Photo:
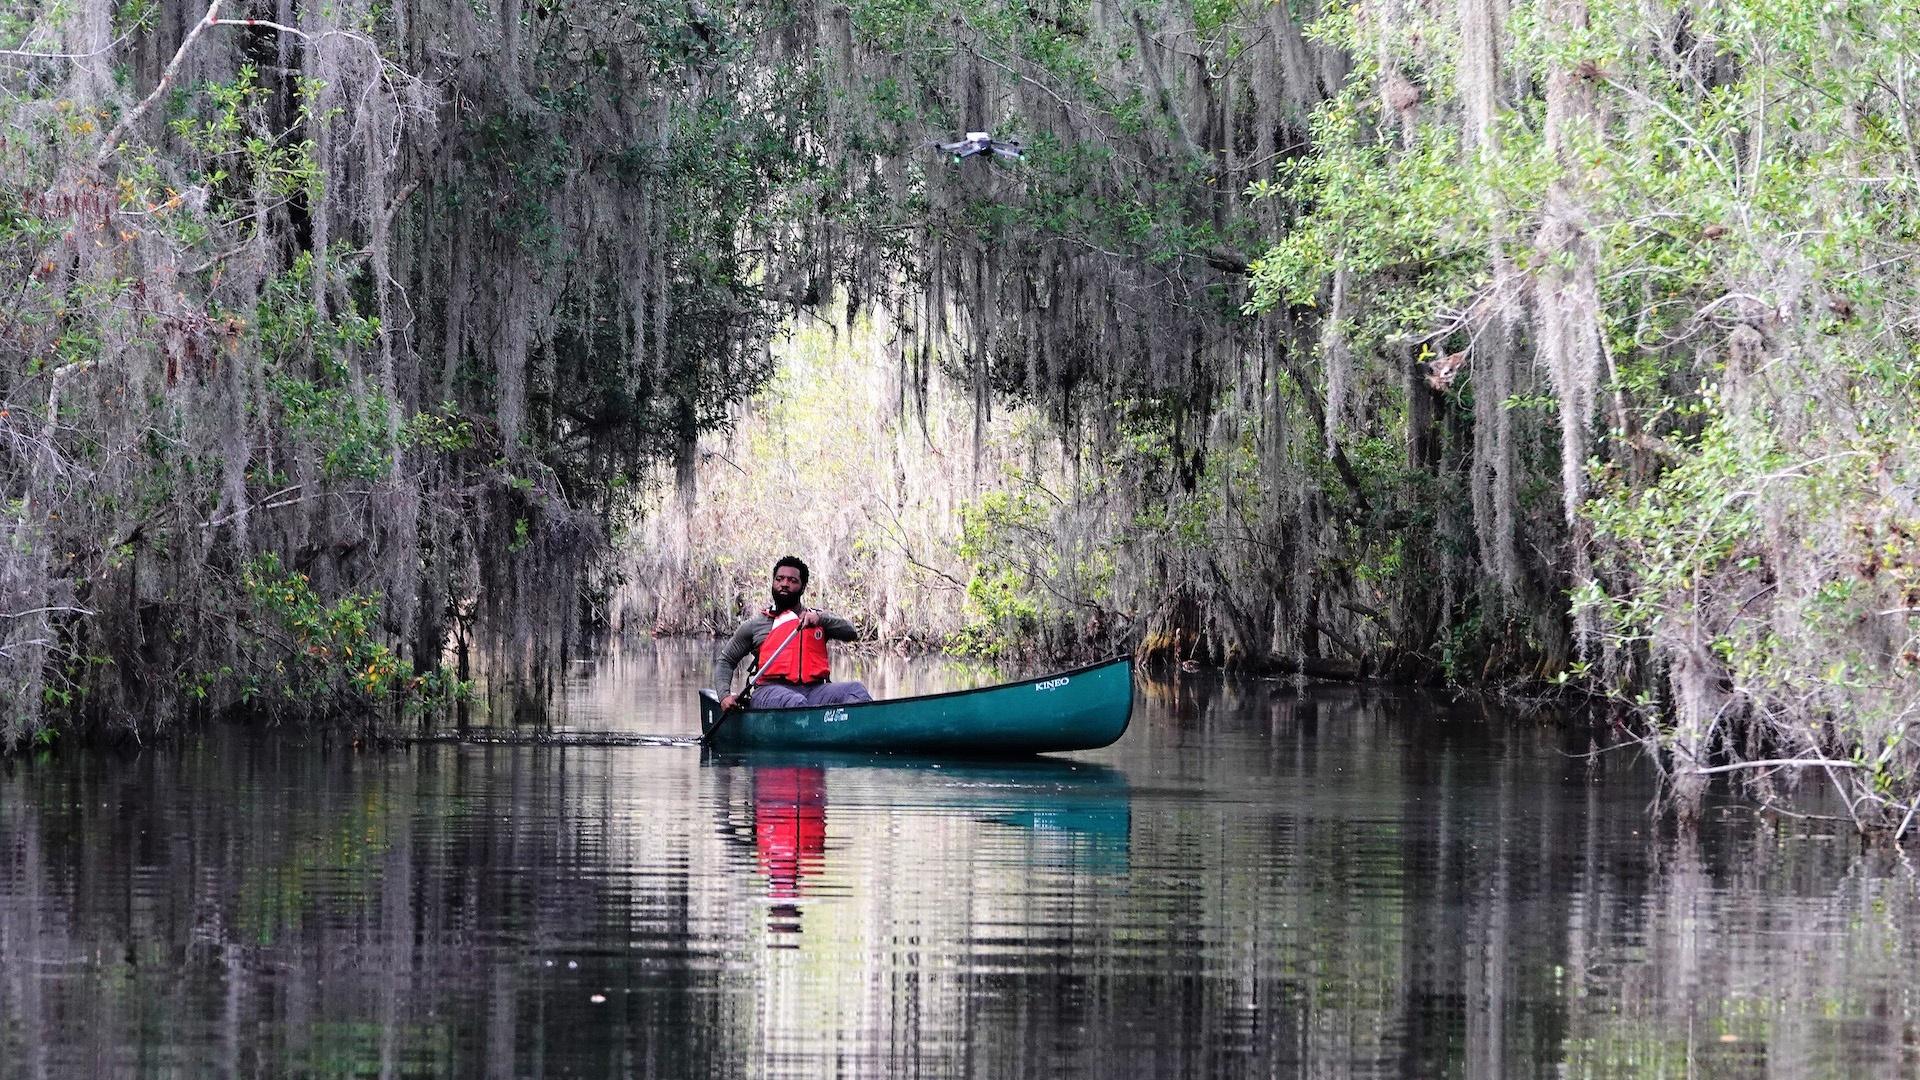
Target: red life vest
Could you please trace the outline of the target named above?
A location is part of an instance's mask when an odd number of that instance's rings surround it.
[[[759,680],[803,685],[826,681],[829,676],[829,663],[823,627],[799,627],[797,613],[783,612],[774,616],[774,623],[760,647],[758,658]]]

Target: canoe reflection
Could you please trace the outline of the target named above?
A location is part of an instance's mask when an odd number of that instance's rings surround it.
[[[722,830],[738,844],[751,835],[755,868],[766,878],[769,942],[775,947],[791,946],[800,930],[802,902],[828,867],[829,788],[842,821],[875,814],[959,818],[989,827],[976,841],[989,841],[997,829],[1017,829],[1027,841],[1016,850],[1030,870],[1111,875],[1128,871],[1131,825],[1130,789],[1125,773],[1105,765],[1057,759],[970,761],[820,752],[708,752],[704,764],[745,778],[750,797],[751,831],[734,827]]]

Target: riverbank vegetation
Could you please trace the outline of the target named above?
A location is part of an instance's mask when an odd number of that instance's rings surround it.
[[[580,636],[611,624],[686,629],[725,623],[778,547],[828,555],[821,586],[887,638],[1014,656],[1111,651],[1250,669],[1404,678],[1606,701],[1657,745],[1684,789],[1717,768],[1763,783],[1776,760],[1817,761],[1863,824],[1910,825],[1920,757],[1907,733],[1920,705],[1920,464],[1911,264],[1919,228],[1915,13],[1904,4],[1371,1],[1324,5],[863,0],[842,4],[297,4],[192,10],[93,0],[2,16],[5,478],[4,740],[14,746],[68,722],[146,734],[197,712],[388,710],[458,692],[476,653],[532,709]],[[1021,158],[949,158],[929,145],[976,129],[1023,142]],[[764,466],[802,461],[815,481],[797,493]]]
[[[1,19],[0,243],[7,306],[0,313],[0,438],[8,455],[0,603],[0,743],[47,739],[64,725],[144,737],[194,715],[249,709],[270,716],[370,716],[459,693],[480,661],[531,708],[573,650],[637,478],[671,463],[765,372],[760,349],[774,324],[765,259],[735,227],[748,215],[768,231],[786,221],[780,186],[800,164],[775,85],[741,86],[713,67],[710,49],[747,47],[730,29],[708,42],[652,6],[572,12],[449,4],[150,5],[91,2],[16,6]]]

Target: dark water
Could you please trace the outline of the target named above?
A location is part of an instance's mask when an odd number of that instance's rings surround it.
[[[1650,818],[1651,776],[1627,751],[1584,762],[1589,734],[1437,707],[1412,695],[1192,680],[1144,688],[1132,731],[1116,748],[1050,763],[938,765],[775,757],[704,760],[698,748],[427,747],[370,755],[223,730],[131,757],[69,753],[0,769],[0,1076],[222,1076],[1853,1077],[1915,1074],[1918,895],[1914,867],[1826,822],[1762,822],[1728,804],[1714,808],[1694,839]],[[705,652],[645,644],[582,671],[566,725],[690,735]],[[941,689],[983,674],[933,663],[867,664],[864,675],[895,691]]]

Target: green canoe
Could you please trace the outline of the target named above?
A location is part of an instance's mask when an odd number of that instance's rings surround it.
[[[713,746],[730,749],[793,748],[987,756],[1008,756],[1091,749],[1113,744],[1126,730],[1133,704],[1132,661],[1120,656],[1090,666],[1006,684],[954,692],[819,708],[747,709],[720,723],[719,701],[711,690],[700,691],[702,735]]]

